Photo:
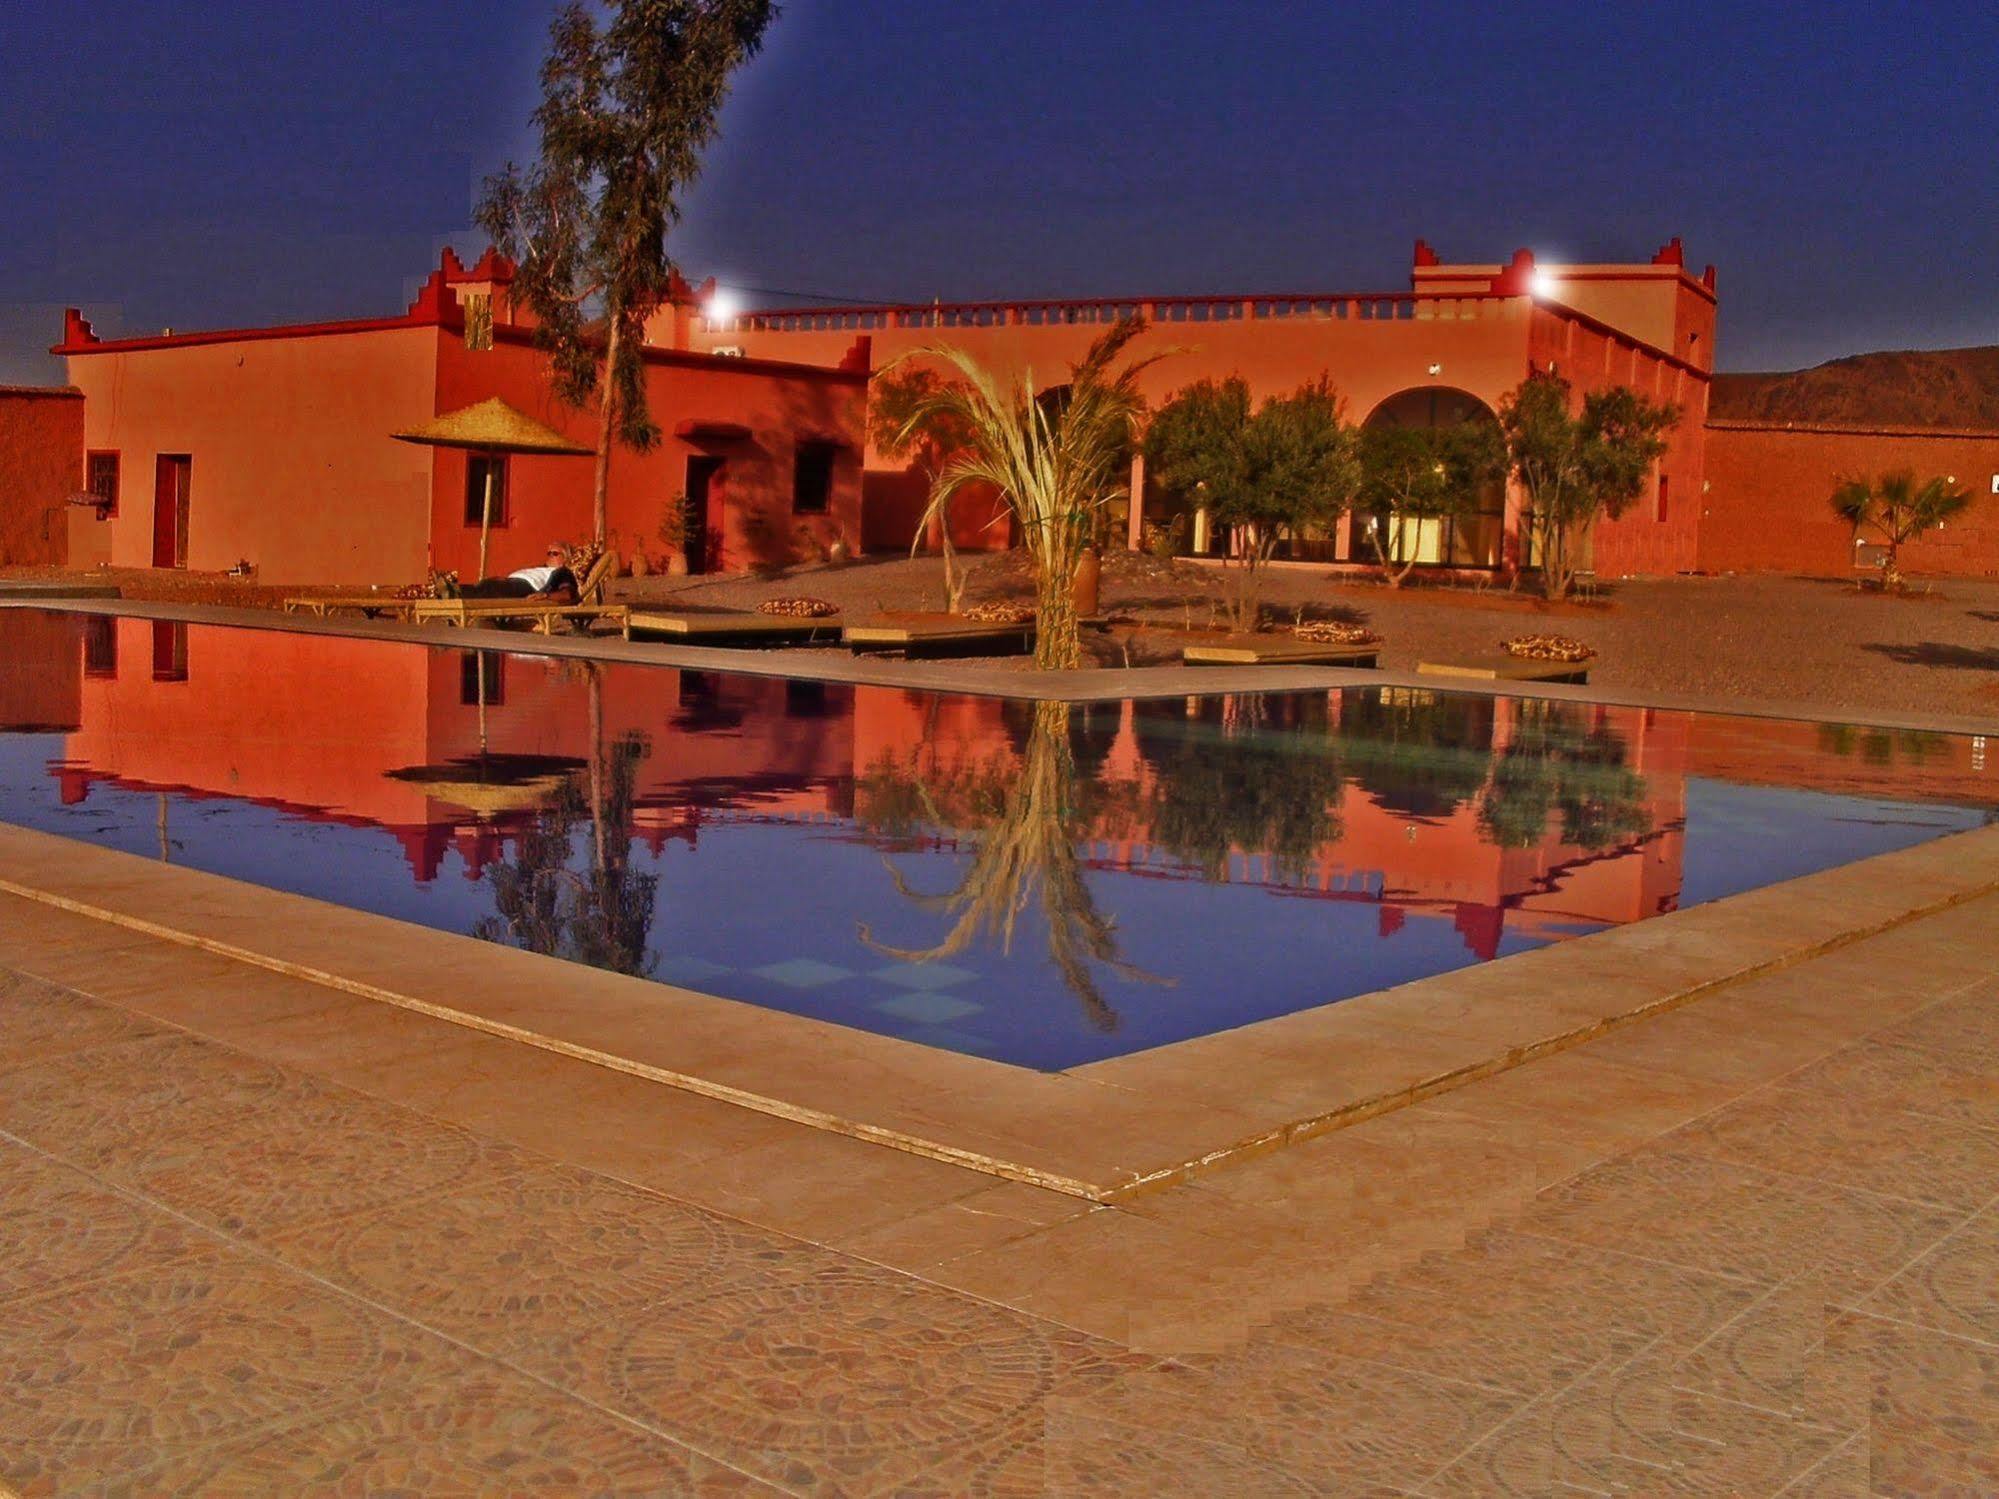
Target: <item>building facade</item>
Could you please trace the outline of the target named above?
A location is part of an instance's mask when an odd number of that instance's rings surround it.
[[[1600,577],[1761,570],[1847,575],[1856,539],[1826,504],[1840,480],[1905,467],[1954,478],[1978,497],[1970,513],[1908,549],[1910,571],[1999,576],[1999,432],[1828,422],[1776,422],[1710,414],[1718,300],[1713,266],[1692,274],[1676,239],[1644,262],[1541,265],[1526,250],[1501,263],[1448,263],[1419,240],[1403,291],[807,307],[711,317],[704,289],[683,284],[646,326],[647,397],[663,437],[650,452],[614,451],[608,505],[610,541],[624,557],[664,567],[676,550],[692,570],[738,571],[811,559],[836,543],[886,556],[911,548],[928,498],[926,470],[869,443],[867,406],[873,373],[944,343],[964,348],[999,375],[1052,389],[1110,324],[1137,315],[1151,324],[1134,352],[1172,352],[1145,373],[1143,394],[1155,405],[1198,380],[1242,377],[1259,399],[1329,377],[1356,424],[1496,420],[1503,399],[1533,371],[1561,374],[1580,394],[1624,385],[1681,413],[1637,502],[1596,524],[1587,561]],[[73,312],[54,351],[68,357],[69,390],[0,390],[0,563],[248,569],[266,583],[395,584],[421,580],[430,569],[476,572],[486,458],[395,442],[389,434],[496,395],[584,446],[595,446],[596,416],[556,400],[530,315],[512,297],[512,266],[491,251],[470,267],[447,251],[407,309],[389,318],[105,339]],[[1371,568],[1377,537],[1436,569],[1507,574],[1531,563],[1523,495],[1496,485],[1481,514],[1396,528],[1383,517],[1349,513],[1324,535],[1291,538],[1294,561]],[[550,539],[582,539],[591,529],[594,464],[585,457],[499,459],[489,572],[538,561]],[[1132,546],[1148,544],[1179,515],[1181,551],[1214,557],[1228,544],[1145,476],[1141,461],[1120,527]],[[959,546],[992,548],[1011,540],[1003,507],[960,503],[952,527]]]
[[[1145,373],[1142,390],[1154,406],[1197,380],[1243,377],[1255,398],[1285,394],[1329,376],[1354,422],[1435,424],[1476,417],[1496,420],[1500,402],[1532,371],[1559,373],[1582,394],[1620,384],[1679,407],[1680,419],[1641,500],[1595,531],[1595,566],[1605,574],[1684,571],[1695,567],[1703,443],[1717,306],[1714,269],[1690,275],[1676,239],[1642,264],[1541,265],[1524,249],[1502,264],[1448,264],[1419,240],[1407,291],[1183,298],[1158,297],[809,308],[692,319],[693,346],[811,363],[834,359],[853,337],[868,336],[878,368],[944,343],[965,348],[1002,378],[1030,378],[1038,391],[1060,385],[1097,336],[1119,319],[1142,316],[1151,326],[1133,353],[1173,351]],[[1433,522],[1408,540],[1420,562],[1474,569],[1512,569],[1526,562],[1522,499],[1517,490],[1494,496],[1487,515],[1450,531]],[[869,449],[864,540],[870,548],[908,545],[926,488],[920,470]],[[1376,559],[1365,534],[1369,517],[1351,515],[1299,553],[1304,560],[1371,565]],[[1173,503],[1137,475],[1146,503],[1125,516],[1128,538],[1139,545],[1148,517]],[[962,545],[991,544],[990,516],[975,513],[956,517]]]
[[[493,254],[468,269],[448,251],[410,306],[399,317],[105,340],[73,312],[58,346],[83,397],[84,464],[114,475],[105,519],[71,561],[221,571],[247,563],[260,581],[279,583],[410,583],[434,569],[476,572],[486,459],[396,442],[390,434],[496,395],[580,444],[595,448],[596,415],[563,406],[550,387],[547,361],[508,293],[512,267]],[[663,436],[649,452],[614,451],[608,507],[609,540],[626,556],[658,561],[680,546],[694,569],[736,570],[814,555],[859,531],[860,465],[868,373],[864,345],[823,364],[735,358],[669,345],[646,348],[648,404]],[[539,561],[550,539],[581,540],[591,533],[594,463],[586,457],[501,458],[489,569],[500,572]]]

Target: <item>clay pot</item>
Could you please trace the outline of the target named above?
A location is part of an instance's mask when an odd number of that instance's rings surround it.
[[[688,560],[684,552],[676,550],[669,554],[666,571],[669,576],[680,577],[688,575],[689,569]]]
[[[827,563],[833,567],[841,567],[846,565],[851,557],[851,552],[848,544],[844,537],[837,537],[827,548]]]
[[[1080,618],[1088,618],[1099,613],[1100,596],[1101,562],[1095,547],[1088,547],[1081,552],[1072,580],[1072,604],[1075,614]]]
[[[629,570],[629,575],[635,577],[644,577],[650,572],[650,563],[648,557],[642,552],[638,552],[632,557]]]

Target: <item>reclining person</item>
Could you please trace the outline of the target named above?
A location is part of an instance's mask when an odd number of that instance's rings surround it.
[[[546,551],[546,566],[521,568],[505,577],[484,579],[461,587],[459,597],[473,599],[516,599],[559,604],[577,603],[579,587],[577,579],[568,565],[568,548],[553,542]]]

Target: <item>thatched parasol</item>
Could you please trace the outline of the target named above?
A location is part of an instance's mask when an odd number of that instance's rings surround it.
[[[593,449],[573,443],[496,396],[440,416],[427,423],[391,434],[398,440],[437,447],[448,447],[494,456],[505,454],[592,456]],[[479,577],[486,577],[491,516],[494,494],[494,469],[488,467],[482,503],[479,560]]]

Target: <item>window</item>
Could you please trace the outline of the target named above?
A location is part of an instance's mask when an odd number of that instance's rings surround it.
[[[836,446],[825,442],[802,442],[797,445],[795,460],[793,509],[796,514],[821,514],[829,510]]]
[[[462,705],[504,706],[505,701],[505,656],[496,652],[467,652],[461,656],[460,699]]]
[[[1669,477],[1661,473],[1657,482],[1655,522],[1664,523],[1668,518],[1669,496]]]
[[[87,455],[86,470],[86,488],[96,498],[100,514],[106,518],[117,515],[119,494],[119,453],[115,451],[92,451]]]
[[[490,524],[494,527],[505,527],[509,522],[509,500],[506,457],[490,455],[474,455],[468,458],[465,497],[465,525],[472,527],[481,527],[486,498],[486,487],[489,474],[492,482],[492,494]]]
[[[117,674],[117,621],[114,616],[94,615],[86,618],[84,640],[84,671],[86,676],[96,678],[115,678]]]

